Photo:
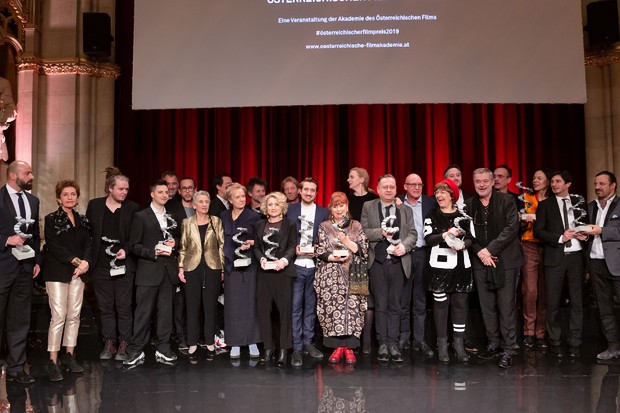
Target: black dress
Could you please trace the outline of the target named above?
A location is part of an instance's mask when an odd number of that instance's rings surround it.
[[[425,242],[431,248],[426,268],[426,274],[429,291],[450,293],[455,292],[469,293],[473,288],[473,280],[471,263],[469,253],[467,249],[472,243],[472,234],[470,226],[470,220],[461,220],[459,224],[466,232],[463,238],[465,242],[465,249],[456,252],[446,244],[442,237],[442,233],[455,226],[454,221],[457,217],[461,217],[460,212],[444,213],[438,208],[433,208],[425,218],[424,225]]]

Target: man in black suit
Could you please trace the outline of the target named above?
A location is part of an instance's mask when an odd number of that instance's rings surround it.
[[[132,298],[135,268],[135,263],[129,252],[129,232],[133,216],[140,208],[138,204],[126,199],[129,189],[129,179],[114,168],[110,168],[106,181],[107,196],[94,199],[88,203],[86,215],[91,224],[91,236],[93,240],[93,264],[91,268],[91,275],[99,309],[104,347],[99,358],[107,361],[113,357],[119,362],[127,359],[127,346],[132,337]],[[116,267],[125,266],[125,272],[119,275],[111,268],[112,259],[105,250],[112,245],[111,251],[116,253]],[[103,239],[119,241],[116,245],[103,241]]]
[[[588,247],[589,259],[589,270],[603,331],[608,343],[607,349],[597,355],[597,360],[609,360],[620,356],[620,332],[615,311],[614,294],[620,297],[620,233],[620,202],[616,194],[617,186],[616,176],[610,171],[602,171],[597,174],[594,181],[594,186],[597,199],[589,203],[587,209],[591,230],[583,232],[591,237]]]
[[[178,266],[175,256],[174,248],[178,241],[178,232],[171,229],[171,221],[165,208],[168,197],[168,189],[165,181],[157,180],[150,185],[152,202],[150,206],[136,213],[132,222],[129,245],[131,253],[137,258],[137,265],[135,281],[136,287],[136,308],[134,314],[134,331],[132,341],[128,348],[129,358],[122,363],[131,368],[143,363],[145,356],[143,350],[149,340],[149,334],[152,317],[156,306],[158,342],[155,355],[157,363],[172,364],[177,358],[176,354],[170,349],[170,337],[172,330],[172,304],[175,285],[179,283],[178,274]],[[166,239],[164,235],[164,230],[173,234],[174,238]]]
[[[474,280],[478,293],[488,341],[487,350],[478,356],[484,359],[491,359],[500,354],[500,345],[503,349],[498,365],[501,369],[512,366],[512,357],[516,350],[516,320],[515,285],[520,269],[523,264],[523,257],[518,237],[519,224],[516,206],[511,196],[493,191],[493,174],[487,167],[474,170],[473,177],[477,196],[472,197],[465,202],[466,210],[473,219],[476,240],[471,248],[476,254],[472,261]]]
[[[387,174],[380,177],[378,181],[377,192],[381,198],[366,202],[363,206],[361,218],[361,224],[369,242],[369,254],[368,265],[371,291],[375,301],[375,323],[379,345],[377,359],[382,362],[393,361],[399,363],[404,361],[402,354],[398,345],[400,332],[401,297],[405,279],[411,277],[411,257],[409,253],[416,245],[417,235],[411,210],[403,205],[396,205],[395,199],[397,187],[394,176]],[[390,223],[385,220],[390,216],[395,217]],[[392,232],[395,227],[399,227],[397,232]]]
[[[41,258],[40,254],[39,199],[26,191],[31,190],[34,178],[31,166],[24,161],[14,161],[7,168],[7,184],[0,190],[0,315],[6,334],[9,351],[7,363],[7,380],[25,384],[33,383],[35,379],[23,370],[26,360],[26,352],[27,336],[30,324],[32,284],[32,279],[39,274]],[[34,250],[34,257],[19,260],[13,251],[22,246],[27,246]],[[14,228],[17,223],[17,217],[34,220],[34,223],[21,225],[22,233],[31,235],[30,239],[17,235]]]
[[[424,270],[428,257],[428,252],[424,237],[424,219],[430,210],[438,206],[435,198],[422,194],[424,184],[419,174],[412,173],[406,177],[404,187],[406,194],[399,196],[405,206],[411,209],[417,235],[416,246],[410,251],[411,261],[411,277],[406,279],[401,298],[400,339],[399,343],[401,350],[409,348],[411,335],[411,304],[413,295],[413,349],[431,358],[434,353],[425,341],[426,291],[424,283]]]
[[[582,304],[582,286],[584,278],[584,270],[585,234],[575,232],[575,220],[580,218],[580,213],[572,210],[579,200],[569,195],[572,178],[568,171],[558,171],[553,173],[550,183],[551,188],[554,195],[540,202],[537,209],[534,224],[534,236],[544,243],[544,258],[545,278],[547,294],[547,311],[546,320],[547,332],[550,344],[550,352],[558,357],[564,357],[565,353],[561,345],[561,326],[559,312],[564,282],[567,280],[570,300],[570,324],[568,336],[568,356],[573,357],[579,357],[582,338],[583,311]]]
[[[209,215],[211,215],[219,217],[222,212],[230,208],[229,203],[226,197],[226,191],[228,187],[232,184],[232,178],[227,174],[218,174],[213,180],[213,186],[216,192],[216,196],[212,198],[209,209]]]

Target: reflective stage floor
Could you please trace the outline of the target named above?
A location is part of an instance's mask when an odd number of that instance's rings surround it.
[[[474,356],[467,364],[451,361],[448,365],[407,351],[403,365],[380,364],[373,355],[358,355],[358,364],[352,367],[343,365],[330,365],[326,359],[315,363],[305,357],[303,367],[297,368],[255,364],[243,350],[240,362],[232,363],[227,354],[221,354],[209,361],[203,351],[194,366],[182,355],[174,367],[155,363],[152,349],[148,349],[146,364],[131,370],[124,369],[120,362],[97,360],[101,345],[96,334],[80,334],[77,357],[86,369],[82,375],[66,375],[63,382],[53,385],[47,378],[44,368],[46,357],[43,340],[32,343],[29,356],[36,382],[27,387],[0,380],[0,412],[142,412],[464,412],[618,412],[620,381],[620,361],[604,365],[595,363],[595,354],[605,346],[599,339],[586,339],[580,359],[559,359],[539,351],[522,351],[515,357],[513,367],[504,371],[497,367],[497,360],[483,361]]]

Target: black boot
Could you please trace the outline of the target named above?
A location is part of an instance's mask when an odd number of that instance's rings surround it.
[[[287,360],[287,350],[285,349],[281,349],[279,353],[279,356],[276,362],[276,364],[278,367],[282,367],[286,366]]]
[[[438,359],[442,362],[449,362],[450,358],[449,359],[447,338],[445,337],[443,338],[439,338],[437,339],[438,351]]]
[[[261,357],[260,362],[265,363],[270,362],[273,358],[273,349],[266,349],[265,348],[263,357]]]
[[[462,337],[454,337],[452,346],[456,353],[458,360],[462,362],[465,362],[469,361],[469,356],[466,351],[464,347],[464,341]]]

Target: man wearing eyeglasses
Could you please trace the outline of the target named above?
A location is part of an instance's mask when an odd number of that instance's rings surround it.
[[[405,279],[401,297],[400,335],[399,344],[402,351],[410,348],[411,328],[411,312],[413,311],[413,349],[428,357],[432,357],[434,353],[425,341],[426,291],[424,287],[423,277],[425,265],[427,260],[427,250],[424,238],[423,223],[426,216],[437,204],[435,198],[422,194],[424,185],[422,179],[418,174],[412,173],[406,177],[404,187],[406,193],[399,196],[404,205],[410,208],[413,214],[413,219],[417,235],[416,246],[410,251],[411,263],[411,277]],[[413,309],[411,307],[413,296]]]

